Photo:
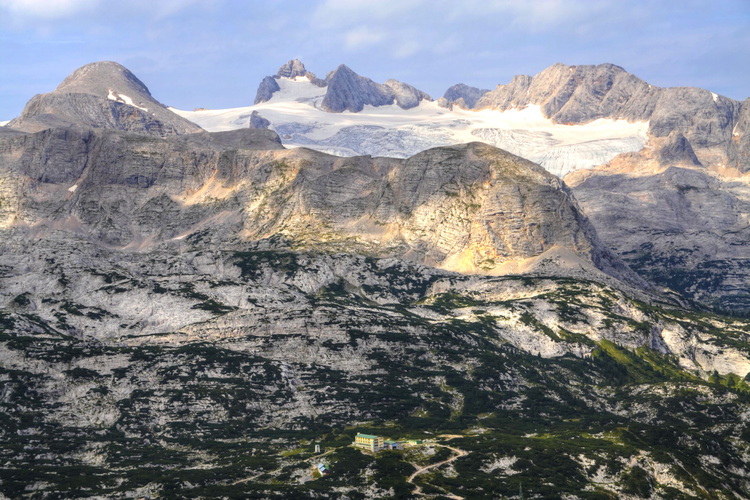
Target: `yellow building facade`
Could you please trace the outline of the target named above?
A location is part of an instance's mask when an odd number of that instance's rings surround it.
[[[355,437],[355,441],[353,444],[358,447],[374,452],[378,451],[382,449],[384,445],[384,438],[380,436],[358,433]]]

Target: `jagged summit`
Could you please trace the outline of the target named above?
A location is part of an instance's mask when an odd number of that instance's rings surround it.
[[[538,105],[543,116],[558,124],[571,125],[587,124],[599,119],[625,120],[629,122],[649,122],[648,136],[666,139],[674,130],[683,135],[688,147],[695,149],[719,146],[724,149],[731,143],[734,124],[738,123],[741,107],[740,103],[704,89],[683,87],[663,88],[651,85],[617,65],[609,63],[594,65],[568,65],[556,63],[534,76],[516,75],[508,84],[501,84],[477,98],[473,105],[467,98],[476,96],[478,90],[455,85],[446,92],[444,106],[458,105],[470,109],[521,110]],[[729,150],[729,158],[736,159],[739,170],[747,170],[747,161]]]
[[[289,78],[294,78],[298,76],[307,76],[309,72],[306,69],[303,63],[298,59],[294,59],[289,61],[280,67],[275,76]]]
[[[115,62],[103,61],[88,64],[79,68],[70,75],[52,92],[35,96],[28,102],[20,116],[9,123],[9,127],[29,132],[35,132],[49,128],[76,125],[94,128],[114,129],[163,137],[173,135],[200,132],[200,127],[170,111],[153,97],[144,83],[125,67]]]
[[[318,87],[325,87],[327,82],[316,77],[315,74],[307,70],[302,62],[298,59],[294,59],[288,61],[280,67],[276,74],[271,76],[266,76],[261,82],[256,92],[256,96],[254,100],[254,105],[269,101],[273,96],[274,93],[281,90],[277,80],[284,79],[289,79],[293,80],[299,77],[307,78],[312,84]]]
[[[281,66],[275,75],[265,77],[259,85],[254,102],[256,105],[270,100],[276,92],[283,90],[278,81],[285,79],[295,79],[301,77],[307,78],[312,85],[326,89],[321,102],[321,109],[330,112],[341,112],[345,111],[358,112],[362,110],[365,105],[378,106],[390,105],[395,103],[403,109],[408,109],[418,106],[422,100],[431,101],[431,96],[409,85],[390,78],[383,84],[377,83],[368,78],[361,76],[344,64],[339,65],[336,69],[328,73],[325,79],[318,79],[314,73],[307,71],[303,63],[297,59],[293,59]]]
[[[610,64],[571,66],[560,63],[556,63],[532,77],[525,75],[517,75],[508,84],[500,85],[477,100],[474,109],[490,108],[497,109],[520,109],[532,104],[540,106],[545,116],[558,123],[585,123],[600,118],[615,118],[635,121],[648,119],[654,108],[659,89],[650,85],[626,71],[622,67]]]
[[[387,90],[385,86],[374,82],[370,79],[359,75],[347,66],[343,64],[326,77],[328,84],[328,89],[321,105],[324,110],[332,112],[341,112],[345,111],[360,112],[365,105],[381,106],[391,104],[395,101],[393,94]]]
[[[314,73],[307,70],[302,62],[298,59],[293,59],[281,66],[277,72],[272,78],[277,79],[283,78],[292,79],[300,77],[306,78],[314,85],[318,87],[326,87],[327,82],[318,78]]]
[[[358,112],[362,110],[365,105],[378,106],[396,104],[403,109],[408,109],[418,106],[420,101],[425,100],[431,101],[430,96],[412,86],[390,78],[385,84],[380,84],[358,74],[343,64],[327,75],[328,89],[321,105],[322,109],[331,112],[338,112],[347,111]]]

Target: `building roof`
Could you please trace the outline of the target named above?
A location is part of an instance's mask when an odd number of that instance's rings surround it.
[[[379,438],[379,436],[366,434],[360,433],[358,433],[356,437],[358,437],[368,439],[375,439]]]

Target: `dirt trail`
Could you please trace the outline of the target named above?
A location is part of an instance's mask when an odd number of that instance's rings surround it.
[[[411,464],[418,469],[408,477],[407,482],[413,484],[416,477],[421,474],[428,471],[450,463],[459,458],[468,455],[469,452],[451,446],[436,444],[435,447],[442,447],[450,449],[455,455],[443,461],[423,467],[419,467],[415,464]],[[455,500],[465,500],[460,496],[446,493],[442,495]],[[416,488],[413,493],[416,495],[423,495],[421,487],[415,484]],[[455,437],[464,437],[462,436],[450,436],[449,439]]]
[[[266,473],[271,474],[281,473],[282,467],[275,470],[268,472],[265,471],[243,479],[238,480],[230,484],[233,486],[239,484],[248,482],[253,480],[257,478]],[[307,461],[314,462],[318,461],[319,459],[332,453],[335,449],[331,449],[323,453],[308,458]],[[314,463],[312,467],[316,467]]]

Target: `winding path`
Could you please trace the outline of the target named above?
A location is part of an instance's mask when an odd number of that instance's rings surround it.
[[[447,448],[457,454],[443,461],[423,467],[419,467],[415,464],[411,464],[418,469],[408,477],[407,482],[413,484],[414,484],[414,479],[419,475],[431,470],[450,463],[459,458],[468,455],[469,452],[450,446],[438,444],[433,446]],[[464,500],[463,497],[453,494],[447,493],[442,495],[455,500]],[[416,495],[423,495],[421,487],[415,484],[416,488],[413,493]]]
[[[243,479],[238,480],[229,484],[232,486],[243,483],[249,482],[267,473],[270,474],[275,474],[280,473],[283,467],[282,467],[272,471],[264,471]],[[334,449],[330,449],[323,453],[311,457],[305,460],[315,463],[313,462],[317,461],[323,457],[328,455],[334,451]],[[313,468],[315,467],[313,463]]]

